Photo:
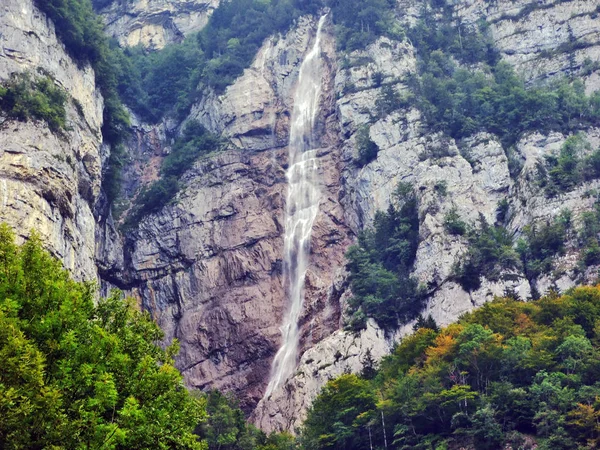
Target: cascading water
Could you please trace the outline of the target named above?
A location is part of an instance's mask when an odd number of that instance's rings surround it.
[[[314,139],[314,125],[318,116],[321,92],[321,35],[326,15],[320,19],[314,45],[305,58],[300,68],[298,83],[294,98],[294,106],[290,128],[288,182],[284,245],[284,277],[288,298],[288,312],[281,329],[283,342],[274,359],[269,383],[264,398],[269,397],[273,391],[293,373],[296,367],[299,338],[298,320],[302,311],[304,299],[304,285],[307,268],[312,228],[319,209],[319,192],[317,180],[317,163]]]

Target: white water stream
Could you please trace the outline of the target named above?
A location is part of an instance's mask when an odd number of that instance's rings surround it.
[[[295,370],[298,356],[299,334],[298,321],[304,304],[304,287],[310,249],[310,242],[313,224],[318,213],[320,196],[317,179],[317,164],[314,135],[315,122],[318,116],[321,92],[321,34],[326,15],[320,19],[314,44],[300,67],[298,83],[294,97],[294,106],[290,128],[289,155],[289,166],[287,171],[288,187],[285,226],[283,272],[288,301],[287,308],[287,315],[281,328],[282,336],[282,344],[274,359],[269,383],[264,398],[269,397],[273,391],[289,378]]]

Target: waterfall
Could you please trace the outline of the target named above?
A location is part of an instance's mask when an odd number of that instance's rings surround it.
[[[320,19],[314,45],[306,56],[300,68],[298,82],[294,97],[294,105],[290,127],[289,158],[287,174],[288,186],[285,225],[283,271],[285,286],[288,300],[287,315],[281,328],[282,336],[282,344],[274,359],[271,371],[271,377],[264,398],[270,397],[271,393],[291,376],[296,368],[299,339],[298,321],[304,304],[304,285],[310,249],[311,232],[319,207],[319,192],[317,180],[317,162],[314,135],[314,125],[318,116],[321,92],[321,60],[320,56],[321,34],[326,15]]]

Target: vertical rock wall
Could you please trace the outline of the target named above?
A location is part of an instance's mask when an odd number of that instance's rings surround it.
[[[94,72],[89,66],[77,64],[68,54],[56,35],[53,24],[36,8],[31,0],[4,0],[0,7],[0,82],[7,80],[12,74],[28,72],[35,76],[48,75],[68,93],[67,110],[67,129],[62,134],[51,131],[44,122],[19,122],[0,116],[0,220],[14,228],[20,238],[25,238],[33,228],[38,232],[46,247],[64,263],[77,279],[96,280],[95,252],[96,248],[95,235],[96,222],[93,211],[100,192],[102,159],[101,134],[103,100],[96,89]]]

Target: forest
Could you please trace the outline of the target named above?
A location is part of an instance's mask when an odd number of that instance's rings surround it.
[[[600,286],[575,288],[562,295],[552,293],[538,300],[527,302],[506,298],[499,298],[464,316],[459,322],[438,330],[435,324],[420,328],[412,335],[402,340],[375,372],[370,361],[361,375],[346,374],[328,382],[310,410],[301,435],[303,449],[360,449],[377,448],[442,450],[456,448],[498,449],[507,447],[525,449],[571,449],[596,448],[600,443],[600,386],[598,379],[600,372]]]
[[[496,449],[508,443],[515,448],[563,449],[592,448],[600,444],[600,384],[600,287],[578,287],[562,295],[554,293],[530,302],[501,297],[462,317],[459,322],[439,329],[431,319],[417,321],[416,332],[400,341],[392,353],[376,369],[373,360],[365,356],[362,374],[346,374],[328,382],[310,410],[306,422],[296,438],[284,433],[267,436],[246,422],[234,398],[215,391],[204,393],[186,390],[172,360],[178,350],[176,341],[165,349],[157,345],[163,334],[147,313],[140,312],[117,292],[96,302],[93,285],[73,281],[58,261],[43,250],[36,234],[20,247],[7,225],[0,225],[0,357],[3,363],[0,373],[0,440],[7,449],[36,448],[154,448],[257,450],[396,448],[446,449],[469,445],[479,449]]]

